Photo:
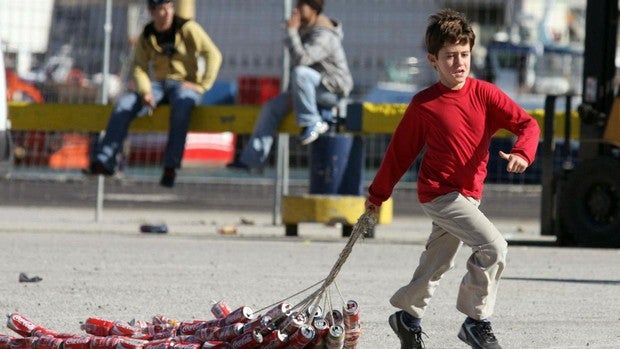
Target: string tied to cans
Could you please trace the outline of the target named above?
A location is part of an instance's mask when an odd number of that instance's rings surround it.
[[[150,321],[138,320],[124,321],[90,317],[79,327],[87,334],[59,333],[37,324],[18,312],[7,315],[7,327],[17,333],[19,337],[0,334],[0,349],[207,349],[211,348],[220,349],[355,349],[362,331],[359,314],[360,307],[355,300],[345,300],[335,280],[340,270],[349,256],[356,241],[376,225],[376,218],[366,212],[358,219],[349,239],[327,277],[299,292],[255,312],[245,305],[232,310],[223,300],[212,303],[211,311],[216,319],[180,321],[156,314]],[[286,302],[312,290],[319,287],[295,305]],[[333,305],[332,295],[335,288],[342,303],[342,308]]]

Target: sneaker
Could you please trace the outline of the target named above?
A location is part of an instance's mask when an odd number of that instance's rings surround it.
[[[405,324],[402,319],[403,312],[402,310],[395,313],[390,316],[388,321],[392,330],[396,333],[400,340],[401,344],[401,349],[421,349],[425,348],[425,345],[421,335],[426,335],[421,328],[411,328],[406,325]]]
[[[258,168],[253,168],[243,163],[238,160],[236,160],[232,162],[227,164],[226,167],[227,169],[240,172],[244,172],[250,174],[263,174],[263,170]]]
[[[475,349],[501,349],[501,348],[493,332],[490,321],[477,321],[468,318],[463,324],[457,337]]]
[[[320,135],[324,133],[329,129],[329,125],[326,122],[320,121],[312,125],[304,128],[300,136],[300,141],[302,145],[307,145],[315,141]]]
[[[170,188],[174,187],[175,180],[176,176],[176,170],[173,168],[165,168],[160,181],[160,185],[164,187]]]
[[[110,176],[114,175],[114,170],[110,170],[105,167],[102,162],[96,161],[91,163],[90,164],[88,168],[82,169],[82,173],[86,175],[99,175]]]

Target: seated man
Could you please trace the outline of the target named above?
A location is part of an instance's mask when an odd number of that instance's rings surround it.
[[[295,113],[297,124],[303,128],[299,138],[302,145],[309,145],[330,127],[321,117],[318,106],[335,106],[338,100],[349,95],[353,87],[353,83],[342,44],[343,33],[341,24],[322,14],[325,0],[299,0],[287,23],[285,44],[290,54],[292,67],[289,90],[267,101],[262,108],[252,136],[237,160],[227,165],[227,168],[252,172],[262,172],[274,140],[274,136],[283,118],[293,109]]]
[[[164,170],[159,184],[165,187],[173,187],[176,175],[176,170],[180,168],[192,109],[201,101],[203,93],[212,87],[222,62],[222,55],[202,27],[194,21],[175,16],[172,0],[147,0],[152,22],[146,25],[136,45],[135,52],[133,74],[137,91],[128,93],[119,99],[108,123],[105,135],[98,145],[89,168],[84,171],[89,174],[113,175],[116,167],[116,156],[126,136],[131,122],[138,116],[148,114],[162,102],[167,102],[171,105],[170,126],[164,158]],[[205,62],[204,74],[198,75],[198,60],[201,56]],[[153,75],[152,81],[149,74]]]

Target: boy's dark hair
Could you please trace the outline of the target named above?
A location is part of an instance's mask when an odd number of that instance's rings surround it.
[[[317,11],[317,14],[320,14],[322,12],[325,5],[324,0],[299,0],[299,3],[305,3],[316,11]]]
[[[447,44],[465,44],[469,43],[470,49],[474,46],[475,40],[475,34],[465,15],[451,9],[444,9],[429,17],[429,23],[426,30],[425,41],[427,52],[431,54],[436,55],[441,48]]]

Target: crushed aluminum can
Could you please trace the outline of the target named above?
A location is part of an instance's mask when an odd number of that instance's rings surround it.
[[[33,331],[38,326],[21,314],[17,313],[13,313],[6,316],[8,317],[7,321],[7,327],[24,337],[30,336]]]
[[[195,320],[197,321],[182,322],[179,326],[177,332],[180,335],[193,335],[199,330],[208,326],[206,321],[199,320]]]
[[[50,336],[54,337],[58,337],[58,334],[55,332],[46,328],[40,326],[38,326],[31,332],[31,336],[35,337]]]

